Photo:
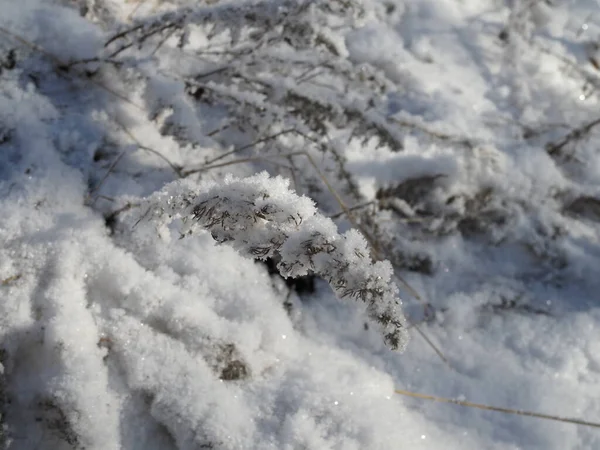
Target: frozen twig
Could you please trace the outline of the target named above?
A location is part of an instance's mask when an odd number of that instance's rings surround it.
[[[571,142],[580,140],[588,135],[596,126],[600,125],[600,118],[597,118],[571,131],[557,142],[549,143],[546,147],[548,154],[552,156],[559,156],[562,150],[565,146]]]
[[[394,393],[406,396],[439,402],[448,403],[468,407],[511,414],[531,417],[568,423],[596,428],[600,428],[600,422],[594,422],[580,419],[564,417],[534,412],[487,405],[475,403],[467,401],[417,393],[400,389],[396,389]]]
[[[222,185],[207,183],[199,187],[187,180],[171,183],[161,191],[145,200],[146,207],[150,212],[147,217],[167,223],[179,217],[184,223],[183,236],[191,235],[198,229],[207,229],[216,241],[230,245],[245,255],[259,259],[264,259],[276,256],[280,259],[277,267],[283,276],[298,277],[312,272],[327,280],[339,298],[353,298],[365,302],[368,318],[378,325],[388,346],[395,350],[403,349],[408,337],[405,320],[401,312],[397,288],[391,280],[394,271],[388,261],[373,262],[369,256],[368,244],[358,231],[352,230],[340,235],[335,224],[329,219],[319,214],[311,200],[306,197],[299,197],[289,189],[289,181],[281,177],[270,178],[265,171],[255,176],[243,179],[228,177]]]

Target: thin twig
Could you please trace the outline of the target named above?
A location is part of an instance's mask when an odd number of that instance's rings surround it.
[[[421,124],[416,123],[401,119],[392,117],[387,117],[400,126],[417,130],[433,138],[437,139],[441,141],[446,141],[465,146],[471,148],[475,146],[474,141],[468,138],[461,137],[448,134],[435,130],[429,128]]]
[[[92,63],[108,63],[112,64],[117,67],[121,66],[122,62],[108,58],[93,57],[89,58],[86,58],[72,61],[66,64],[60,65],[60,70],[67,71],[73,67],[80,65]]]
[[[73,73],[63,70],[66,66],[58,57],[36,44],[0,26],[0,32],[1,32],[27,47],[36,51],[45,56],[52,61],[58,74],[64,76],[74,79]],[[79,78],[97,86],[112,95],[124,101],[130,105],[133,106],[139,110],[145,110],[142,106],[138,105],[122,94],[115,91],[104,84],[88,77],[81,77]]]
[[[64,64],[60,59],[40,46],[26,39],[1,26],[0,27],[0,32],[1,32],[22,44],[42,54],[51,60],[56,66],[60,67]]]
[[[377,203],[377,201],[376,200],[372,200],[349,208],[350,211],[353,211],[367,207]],[[343,215],[345,214],[344,210],[329,216],[329,218],[334,219],[338,218]]]
[[[140,142],[122,123],[118,122],[117,123],[122,129],[134,142],[139,148],[154,154],[164,160],[171,168],[176,174],[179,178],[183,177],[180,166],[176,165],[158,151],[144,145],[140,143]]]
[[[440,402],[454,404],[467,407],[518,415],[538,418],[543,419],[563,422],[592,427],[600,428],[600,422],[593,422],[580,419],[564,417],[546,414],[500,407],[492,406],[465,401],[417,393],[400,389],[396,389],[394,392],[401,395]]]
[[[230,65],[226,65],[210,71],[202,74],[196,75],[193,77],[194,81],[197,81],[203,78],[209,77],[209,76],[224,72],[230,68]]]
[[[455,370],[451,364],[441,351],[428,337],[415,322],[409,325],[409,326],[417,331],[423,338],[427,343],[450,369]]]
[[[130,33],[134,32],[143,28],[144,24],[143,23],[130,28],[126,29],[114,35],[109,39],[105,42],[104,46],[105,48],[107,47],[114,42]]]
[[[308,152],[300,152],[305,156],[306,156],[312,166],[327,188],[334,197],[354,227],[362,230],[358,223],[355,219],[352,213],[345,203],[341,197],[329,182],[328,180],[321,171],[312,157]],[[368,236],[366,232],[364,236]]]
[[[290,163],[290,169],[292,180],[294,187],[294,191],[296,191],[296,193],[300,193],[298,191],[299,186],[297,182],[296,171],[296,169],[293,160],[291,156],[289,156],[288,159]]]
[[[186,177],[194,173],[206,170],[207,166],[226,157],[231,155],[242,151],[260,144],[274,139],[282,135],[295,131],[294,129],[287,129],[272,135],[262,138],[251,143],[234,149],[208,161],[201,167],[194,169],[187,170],[183,171],[183,176]]]
[[[147,0],[139,0],[134,8],[128,15],[126,19],[128,20],[126,21],[131,21],[131,20],[133,16],[138,10]]]
[[[144,107],[137,104],[128,98],[124,95],[116,91],[102,83],[93,79],[86,79],[91,83],[102,89],[115,97],[120,99],[132,106],[141,111],[145,111]]]
[[[151,56],[154,56],[162,46],[177,30],[178,29],[174,28],[163,37],[159,42],[154,49],[151,54]]]
[[[141,205],[138,203],[133,203],[127,202],[126,204],[105,216],[105,220],[107,223],[115,220],[118,215],[133,208],[139,207]]]
[[[227,124],[226,124],[208,133],[207,134],[208,137],[211,137],[229,128],[234,125],[231,123]]]
[[[90,191],[87,197],[86,204],[91,198],[93,193],[98,192],[106,180],[112,172],[118,163],[126,153],[127,149],[123,150],[120,153],[113,161],[103,177],[97,186]],[[98,196],[96,196],[91,203],[89,203],[90,206],[94,205],[98,198]]]
[[[551,143],[546,146],[546,149],[549,155],[554,156],[558,154],[562,148],[568,144],[569,142],[578,140],[587,135],[592,129],[600,124],[600,118],[598,118],[586,124],[585,124],[578,128],[574,129],[562,138],[562,139],[555,143]]]
[[[139,223],[151,212],[152,208],[150,206],[143,215],[136,221],[132,227],[132,230],[136,228]]]
[[[5,286],[11,283],[20,279],[22,275],[21,274],[18,274],[10,276],[9,277],[0,281],[0,285]]]
[[[310,71],[314,70],[314,68],[310,68],[310,70],[308,71],[296,80],[296,81],[298,85],[311,80],[312,79],[318,76],[322,73],[323,73],[323,70],[318,70],[314,73],[310,75],[306,75],[311,72]]]
[[[250,162],[254,162],[259,161],[268,162],[275,165],[275,166],[282,167],[287,169],[291,169],[291,167],[284,164],[278,163],[265,156],[257,156],[255,157],[241,158],[234,160],[212,165],[206,166],[202,166],[201,168],[195,169],[192,171],[184,171],[181,177],[186,177],[193,173],[197,173],[228,166],[233,165]],[[271,155],[273,157],[282,156],[284,155]]]

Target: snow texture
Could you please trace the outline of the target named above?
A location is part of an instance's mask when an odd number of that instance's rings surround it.
[[[350,230],[343,235],[339,235],[335,223],[330,219],[317,214],[313,203],[306,197],[299,197],[289,190],[289,180],[279,177],[271,179],[266,171],[255,176],[242,179],[226,177],[221,185],[211,184],[198,187],[199,193],[195,192],[193,183],[173,183],[140,204],[151,219],[162,218],[163,226],[175,218],[182,218],[187,224],[180,232],[182,236],[191,235],[196,227],[208,230],[217,242],[227,242],[242,254],[261,259],[279,257],[278,268],[281,274],[286,277],[306,276],[311,272],[327,281],[339,296],[360,299],[366,304],[369,318],[380,327],[387,345],[396,350],[404,348],[407,340],[406,322],[399,308],[398,288],[390,282],[393,270],[388,261],[371,263],[367,241],[355,230]]]
[[[353,449],[600,449],[598,428],[444,404],[394,394],[399,389],[498,406],[600,422],[600,122],[598,115],[600,10],[596,1],[400,0],[232,1],[0,0],[0,448],[23,450]],[[255,260],[273,256],[285,276],[317,275],[314,292],[297,292]],[[405,343],[405,332],[412,336],[402,354],[389,349]],[[382,314],[394,318],[388,324],[381,331]],[[413,288],[428,305],[415,300]]]

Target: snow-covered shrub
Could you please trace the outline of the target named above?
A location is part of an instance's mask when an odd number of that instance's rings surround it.
[[[356,64],[349,57],[344,38],[344,32],[360,23],[372,6],[356,0],[266,0],[255,2],[219,2],[209,5],[202,3],[170,10],[124,27],[113,35],[99,59],[114,66],[132,68],[145,85],[143,96],[151,118],[159,120],[162,133],[170,135],[184,145],[215,146],[223,149],[214,156],[205,156],[205,162],[259,151],[270,156],[287,154],[300,150],[311,153],[322,160],[322,169],[336,184],[342,194],[355,201],[361,197],[355,182],[345,168],[345,149],[349,141],[366,142],[371,139],[394,150],[402,149],[403,134],[387,115],[386,92],[397,89],[383,72],[368,64]],[[321,207],[339,208],[323,195],[318,178],[304,158],[294,157],[288,161],[299,185],[318,201]],[[153,65],[142,63],[141,53],[169,67],[169,71],[156,71]],[[196,164],[182,170],[185,177],[194,174],[203,167]],[[210,130],[206,128],[206,114],[216,117]],[[174,60],[180,68],[176,74],[172,69]]]
[[[575,3],[588,3],[573,23],[588,26],[591,1],[552,3],[551,27],[543,26],[544,1],[368,0],[358,9],[358,1],[170,0],[115,2],[111,0],[5,0],[0,18],[0,206],[0,409],[0,448],[31,449],[358,449],[519,448],[599,448],[598,435],[582,426],[572,428],[440,407],[423,415],[419,405],[391,398],[394,387],[527,409],[593,418],[599,411],[597,271],[600,255],[600,167],[597,93],[599,71],[582,49],[576,30],[566,34],[556,19],[568,18]],[[149,196],[179,176],[189,179],[151,198],[153,217],[183,224],[183,234],[204,228],[245,255],[260,258],[274,255],[283,274],[320,273],[339,295],[364,300],[392,344],[396,324],[386,325],[388,306],[398,315],[386,264],[371,265],[364,242],[354,231],[342,235],[305,199],[286,194],[278,178],[244,179],[265,167],[292,180],[295,191],[315,198],[320,213],[342,221],[350,209],[363,234],[433,307],[422,310],[406,307],[416,328],[456,370],[449,372],[418,340],[402,358],[381,350],[381,338],[363,329],[364,316],[320,287],[299,313],[287,315],[281,305],[296,295],[273,287],[263,268],[224,246],[215,247],[209,232],[176,242],[160,241],[148,223],[133,231],[122,222],[145,213],[124,201]],[[239,176],[221,185],[223,167]],[[581,39],[597,40],[593,22]],[[335,189],[347,203],[347,209],[332,201]],[[83,19],[72,9],[79,2]]]
[[[181,0],[175,4],[163,3],[160,13],[124,25],[112,34],[99,58],[106,70],[129,71],[139,83],[149,117],[158,123],[162,134],[171,136],[182,146],[197,148],[196,157],[183,163],[180,172],[183,177],[202,177],[204,168],[239,157],[262,157],[252,162],[256,171],[264,170],[292,178],[296,191],[310,195],[324,214],[337,212],[341,209],[307,158],[298,152],[307,153],[318,162],[320,170],[347,204],[359,204],[370,200],[359,187],[356,170],[349,166],[349,149],[367,153],[376,147],[395,154],[405,150],[407,135],[417,135],[449,146],[466,144],[447,134],[430,130],[420,120],[394,119],[395,101],[410,89],[408,78],[391,74],[368,60],[358,60],[350,53],[357,39],[347,36],[378,14],[377,3],[358,0],[264,0],[245,2],[192,3]],[[400,268],[422,266],[423,257],[409,255],[405,245],[400,252],[394,252],[398,245],[386,246],[387,237],[379,234],[366,217],[359,220],[363,234],[382,243],[378,250]],[[396,264],[407,258],[412,262]]]
[[[402,49],[385,44],[397,40],[397,31],[378,21],[392,10],[379,3],[356,0],[269,0],[201,2],[181,0],[161,2],[150,16],[141,13],[130,23],[122,23],[110,33],[102,54],[85,64],[105,75],[117,74],[139,92],[144,110],[163,135],[172,137],[186,152],[177,167],[178,176],[195,179],[204,178],[207,167],[234,162],[237,157],[247,160],[246,176],[261,170],[293,179],[295,190],[313,197],[323,215],[337,213],[341,207],[321,181],[323,174],[348,205],[370,204],[370,209],[358,209],[353,220],[382,256],[390,260],[396,269],[431,275],[440,267],[439,256],[427,242],[457,235],[468,240],[483,239],[494,245],[507,241],[518,241],[540,258],[563,264],[551,248],[557,225],[516,236],[523,198],[504,188],[502,179],[472,176],[481,171],[497,171],[505,161],[502,148],[486,144],[490,137],[472,125],[481,119],[469,115],[455,123],[450,106],[444,117],[444,94],[438,99],[402,68],[416,62]],[[535,30],[543,25],[543,16],[552,9],[544,2],[525,0],[512,2],[504,33],[495,33],[494,42],[502,52],[500,78],[505,80],[513,98],[510,103],[527,113],[538,83],[522,84],[529,79],[527,57],[534,46]],[[418,9],[399,7],[397,15],[418,20]],[[421,61],[428,44],[409,45]],[[302,152],[318,162],[321,175],[317,172]],[[364,189],[373,177],[372,189]],[[547,242],[542,252],[538,241]],[[547,111],[560,111],[553,104]],[[421,110],[432,112],[427,118]]]
[[[366,240],[357,231],[352,230],[340,235],[334,222],[318,213],[312,201],[304,196],[300,197],[289,189],[289,180],[279,177],[272,178],[264,172],[251,177],[242,179],[227,176],[223,184],[206,183],[199,187],[191,181],[175,182],[145,200],[142,206],[147,209],[146,217],[151,217],[166,225],[177,218],[183,221],[182,237],[192,234],[199,229],[207,229],[216,241],[230,245],[243,254],[258,259],[279,257],[278,269],[284,277],[294,277],[314,273],[326,280],[339,297],[356,299],[365,302],[368,318],[380,327],[386,344],[394,350],[402,349],[407,341],[406,323],[402,315],[396,287],[391,280],[393,270],[389,262],[372,262]]]

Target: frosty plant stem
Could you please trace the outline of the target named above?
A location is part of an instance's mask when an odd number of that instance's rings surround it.
[[[279,177],[272,178],[264,172],[252,177],[241,179],[228,176],[223,184],[205,183],[199,186],[189,180],[180,180],[167,185],[164,189],[145,200],[148,212],[144,217],[154,219],[166,224],[178,218],[183,222],[182,236],[188,236],[200,229],[207,229],[217,242],[229,244],[241,253],[258,259],[279,258],[278,269],[283,276],[294,277],[305,275],[311,272],[326,279],[339,298],[353,298],[364,302],[369,319],[379,327],[388,346],[395,350],[402,350],[408,339],[406,322],[402,314],[396,286],[391,280],[393,273],[392,265],[386,261],[373,262],[370,257],[367,241],[354,229],[340,235],[334,222],[318,213],[312,200],[289,190],[289,180]]]
[[[396,389],[394,393],[406,396],[439,402],[453,404],[468,407],[517,415],[532,417],[569,423],[597,428],[600,428],[600,422],[593,422],[575,418],[564,417],[540,413],[493,406],[475,403],[467,401],[417,393],[400,389]]]

